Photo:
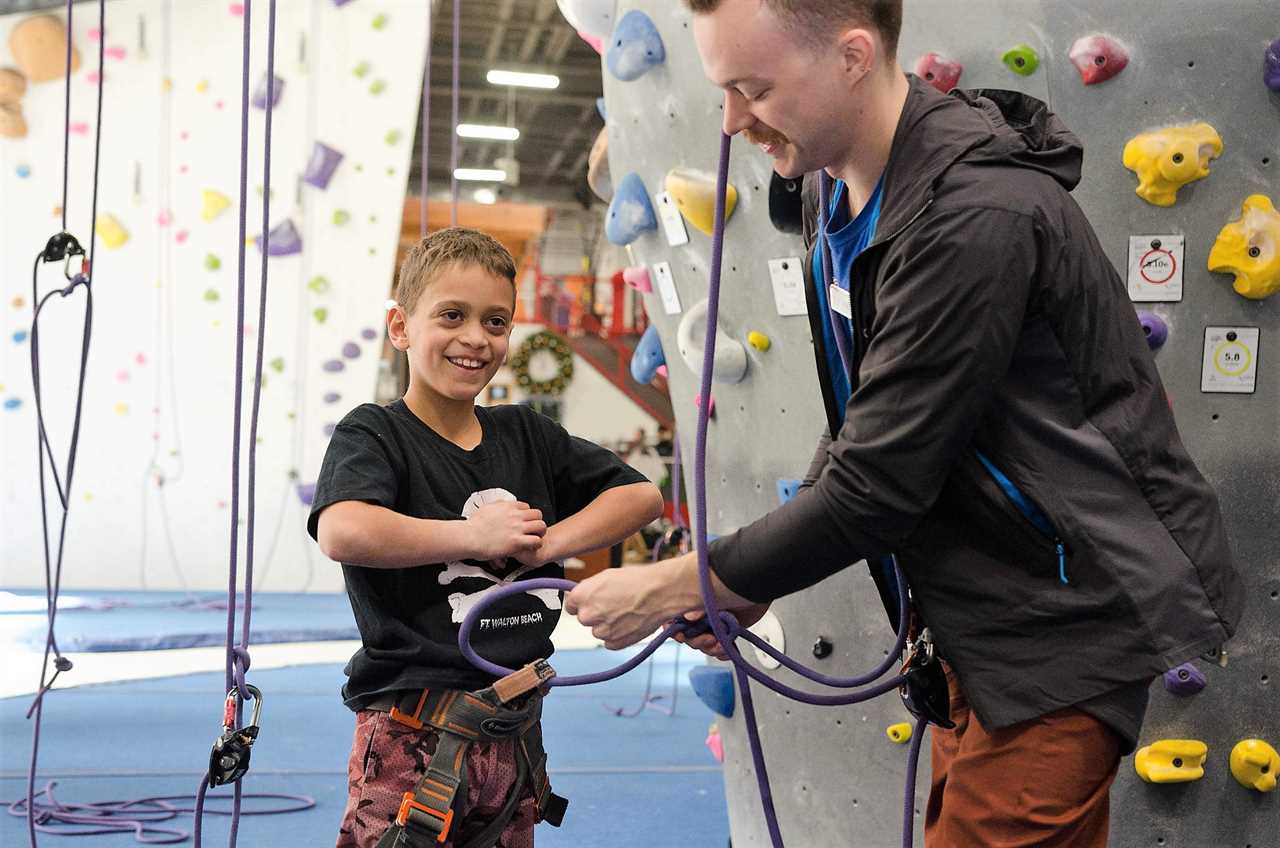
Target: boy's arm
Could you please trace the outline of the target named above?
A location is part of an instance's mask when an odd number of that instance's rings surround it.
[[[661,493],[656,486],[647,481],[608,488],[578,512],[549,528],[535,556],[519,555],[522,560],[536,559],[546,563],[606,547],[624,539],[662,515],[664,503]]]
[[[340,501],[325,508],[318,517],[317,540],[324,555],[340,562],[368,567],[396,569],[463,559],[497,559],[539,549],[547,529],[539,511],[522,502],[502,502],[485,505],[465,520],[437,520],[413,518],[384,507],[358,501]]]

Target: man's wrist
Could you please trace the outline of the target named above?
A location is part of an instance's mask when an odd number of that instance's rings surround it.
[[[663,580],[664,588],[663,595],[671,605],[670,612],[672,616],[679,615],[691,610],[699,609],[704,605],[699,578],[697,555],[691,552],[667,561]]]

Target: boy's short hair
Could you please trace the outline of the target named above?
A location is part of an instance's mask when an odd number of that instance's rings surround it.
[[[496,276],[507,279],[512,285],[514,297],[516,269],[513,257],[503,245],[488,234],[469,228],[453,227],[437,231],[420,240],[408,253],[401,266],[395,290],[395,300],[408,313],[412,313],[421,294],[439,272],[453,263],[465,263],[477,265]]]
[[[880,33],[888,57],[895,57],[902,24],[903,0],[760,0],[781,20],[807,37],[821,39],[834,33],[837,28],[852,24],[872,27]],[[694,14],[713,13],[723,0],[684,0]]]

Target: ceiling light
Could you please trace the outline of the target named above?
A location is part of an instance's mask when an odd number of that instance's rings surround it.
[[[464,181],[475,181],[502,182],[506,177],[506,172],[498,169],[488,169],[458,168],[453,172],[456,179]]]
[[[487,188],[479,188],[473,194],[473,199],[478,203],[486,205],[492,205],[496,203],[497,199],[497,194],[493,189]]]
[[[558,88],[560,80],[556,75],[536,73],[529,73],[496,69],[492,69],[487,72],[486,78],[489,83],[495,85],[518,86],[548,89]]]
[[[483,139],[506,141],[514,141],[519,138],[520,132],[517,128],[501,126],[470,124],[458,124],[456,129],[457,135],[464,138]]]

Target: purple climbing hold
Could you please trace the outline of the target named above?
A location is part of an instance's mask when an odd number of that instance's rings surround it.
[[[345,363],[342,361],[337,359],[333,359],[325,362],[322,366],[323,370],[330,373],[335,373],[342,372],[345,368]]]
[[[268,235],[268,242],[267,251],[268,255],[277,257],[293,255],[301,253],[303,247],[301,237],[291,219],[287,219],[271,230]],[[260,235],[254,238],[260,251],[262,248],[262,240]]]
[[[318,141],[313,143],[313,148],[303,178],[304,182],[322,190],[327,188],[336,169],[344,157],[342,153]]]
[[[1165,321],[1159,315],[1145,310],[1138,313],[1138,318],[1146,336],[1149,347],[1152,351],[1159,350],[1167,341],[1169,330]]]
[[[1264,61],[1264,82],[1271,91],[1280,92],[1280,38],[1276,38],[1269,46],[1266,51]]]
[[[323,397],[323,401],[328,404],[332,404],[337,402],[341,399],[341,395],[337,392],[326,392]]]
[[[378,335],[377,330],[370,328],[366,328],[361,331],[361,337],[366,340],[371,341],[376,339]]]
[[[359,357],[361,353],[361,348],[353,342],[346,342],[342,348],[342,355],[348,359],[355,359]]]
[[[1197,694],[1207,685],[1206,677],[1193,663],[1187,662],[1165,672],[1163,676],[1164,687],[1172,694],[1179,697],[1185,697]]]
[[[273,81],[268,92],[269,77],[264,70],[254,90],[251,101],[253,108],[266,110],[269,93],[272,109],[279,106],[285,82],[278,74],[273,77]]]
[[[315,481],[310,483],[300,483],[296,484],[296,491],[301,503],[306,506],[311,506],[314,500],[316,485]]]
[[[327,437],[331,437],[336,429],[336,423],[331,422],[325,424],[322,429],[325,436]]]

